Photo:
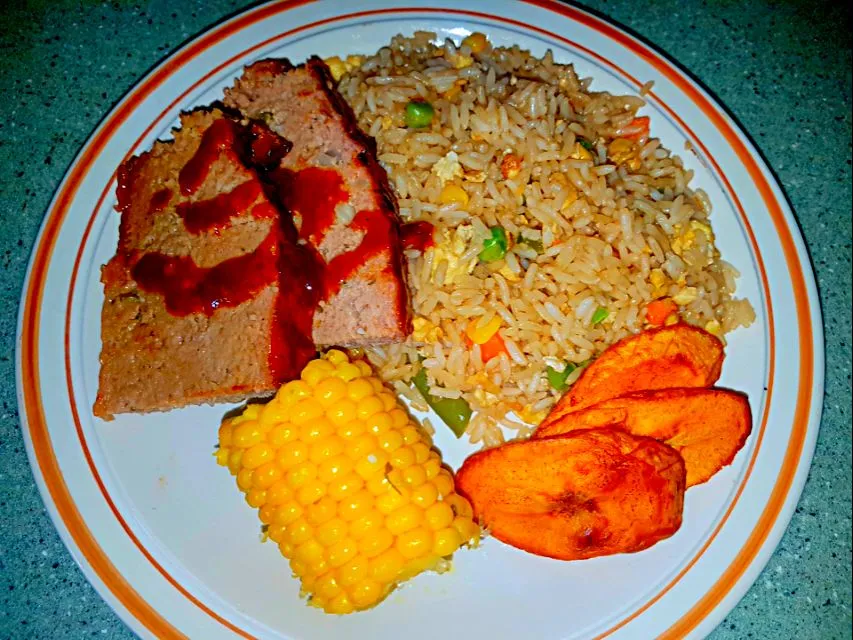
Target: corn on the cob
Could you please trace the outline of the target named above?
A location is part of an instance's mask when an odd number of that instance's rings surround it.
[[[443,570],[449,567],[448,559],[461,545],[478,543],[480,532],[467,499],[455,493],[453,475],[442,464],[428,434],[412,421],[394,396],[361,360],[351,361],[342,351],[333,350],[306,365],[299,380],[286,383],[267,405],[248,405],[241,414],[224,421],[219,431],[218,463],[229,468],[249,505],[257,509],[267,537],[277,543],[311,603],[327,612],[342,614],[373,607],[401,582],[425,570]]]

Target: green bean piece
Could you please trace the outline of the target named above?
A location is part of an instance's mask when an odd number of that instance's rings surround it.
[[[577,141],[583,148],[592,153],[594,153],[595,149],[595,145],[591,142],[582,137],[577,137]]]
[[[598,307],[594,313],[591,319],[591,325],[595,326],[605,320],[609,315],[609,310],[604,307]]]
[[[472,412],[471,408],[467,401],[462,398],[455,399],[435,397],[431,394],[425,369],[421,368],[411,381],[434,411],[458,438],[463,435],[469,423]]]
[[[546,373],[548,381],[551,387],[561,393],[568,389],[569,386],[566,381],[568,377],[578,366],[573,363],[569,362],[562,371],[555,369],[550,366],[546,367]]]

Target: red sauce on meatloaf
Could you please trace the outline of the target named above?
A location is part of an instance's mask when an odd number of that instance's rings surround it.
[[[225,118],[216,120],[204,133],[199,148],[191,159],[180,171],[178,179],[182,195],[190,195],[199,189],[204,182],[212,165],[223,151],[235,148],[237,137],[237,123]]]
[[[275,324],[270,347],[269,363],[271,371],[276,378],[282,381],[296,378],[306,363],[316,355],[316,347],[312,338],[314,312],[322,297],[322,259],[312,248],[298,243],[296,231],[291,221],[285,218],[282,222],[282,233],[279,258],[279,292],[276,305]]]
[[[149,213],[152,214],[158,213],[166,208],[170,202],[172,197],[172,190],[165,188],[154,193],[149,204]]]
[[[248,151],[252,165],[265,169],[271,169],[277,166],[279,162],[292,148],[292,144],[274,132],[267,126],[257,121],[253,121],[249,126],[250,141]]]
[[[230,191],[206,200],[180,203],[176,209],[189,233],[219,232],[247,210],[255,218],[279,218],[277,225],[254,251],[222,262],[210,268],[201,268],[189,257],[150,252],[138,255],[131,273],[141,289],[162,295],[168,312],[181,317],[195,312],[211,316],[217,309],[237,306],[259,294],[264,288],[276,282],[278,289],[269,358],[270,370],[279,381],[293,378],[317,352],[312,337],[314,313],[320,303],[334,296],[353,275],[374,256],[400,245],[399,230],[393,217],[380,210],[360,210],[347,226],[363,235],[357,246],[325,262],[316,248],[337,221],[336,208],[350,200],[342,174],[331,168],[309,167],[296,171],[284,168],[270,169],[269,165],[289,150],[289,143],[265,127],[246,128],[226,118],[215,121],[203,134],[198,150],[179,172],[179,188],[185,198],[200,189],[221,153],[249,154],[251,162],[272,186],[284,210],[279,212],[264,196],[264,184],[258,179],[247,180]],[[432,225],[416,222],[408,233],[408,245],[424,248],[432,244]],[[151,207],[166,207],[172,194],[157,193]]]
[[[229,192],[218,195],[211,199],[194,202],[185,202],[178,205],[177,212],[182,219],[185,227],[191,234],[198,234],[207,231],[218,232],[229,225],[232,218],[239,216],[249,210],[262,194],[262,186],[258,180],[249,180],[239,185]],[[252,216],[259,218],[274,218],[277,214],[274,208],[265,204],[259,204],[251,209]]]
[[[341,254],[332,259],[325,267],[324,280],[324,298],[328,298],[338,292],[343,284],[354,275],[354,273],[370,259],[399,240],[397,236],[398,232],[393,222],[383,211],[359,211],[349,226],[353,229],[363,231],[364,235],[359,245],[352,250]]]
[[[332,169],[308,167],[298,171],[282,168],[271,172],[270,177],[277,185],[279,196],[283,204],[293,216],[299,218],[299,236],[315,245],[320,244],[328,231],[336,220],[336,207],[347,202],[350,196],[343,185],[343,179],[339,172]]]
[[[281,168],[268,174],[268,179],[275,183],[279,198],[292,215],[300,219],[299,237],[315,247],[320,244],[328,231],[336,222],[336,207],[349,201],[349,194],[343,185],[343,179],[340,173],[333,169],[309,167],[297,171]],[[343,284],[353,276],[357,270],[373,257],[399,243],[398,230],[392,218],[382,211],[365,210],[358,212],[348,226],[352,230],[363,232],[363,236],[358,246],[334,257],[327,264],[318,255],[315,261],[320,274],[311,274],[322,282],[321,300],[327,300],[337,293]]]
[[[132,268],[131,275],[142,289],[162,295],[167,309],[173,315],[182,316],[199,312],[209,316],[221,307],[234,307],[250,299],[278,278],[278,257],[279,249],[278,234],[274,229],[261,244],[252,252],[226,260],[210,268],[201,268],[188,256],[172,256],[156,252],[142,254]]]
[[[405,250],[416,250],[422,253],[427,249],[435,245],[434,234],[434,227],[429,221],[416,221],[402,225],[401,232],[402,245]]]

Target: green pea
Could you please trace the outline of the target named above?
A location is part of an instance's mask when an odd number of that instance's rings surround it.
[[[456,399],[435,397],[430,392],[425,369],[421,368],[411,381],[414,386],[418,389],[428,404],[458,438],[463,435],[470,421],[472,410],[467,401],[461,398]]]
[[[491,228],[491,237],[484,240],[483,243],[484,248],[477,257],[483,262],[493,262],[502,259],[506,254],[508,246],[508,242],[506,232],[503,227],[497,226]]]
[[[434,109],[430,103],[423,101],[412,101],[407,104],[406,109],[405,121],[407,126],[411,128],[423,128],[430,125],[434,116]]]

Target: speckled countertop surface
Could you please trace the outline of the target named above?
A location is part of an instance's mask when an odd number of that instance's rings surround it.
[[[669,54],[704,82],[733,112],[767,158],[791,200],[816,269],[826,333],[827,372],[823,419],[812,469],[801,500],[786,535],[757,582],[711,637],[720,640],[751,638],[851,638],[851,59],[848,10],[837,2],[755,0],[749,3],[600,0],[586,4],[628,26]],[[130,638],[130,633],[86,581],[57,536],[33,482],[21,435],[14,388],[14,358],[16,314],[28,257],[48,202],[73,158],[100,119],[148,68],[187,39],[242,6],[230,0],[132,2],[125,0],[103,3],[80,0],[30,0],[17,10],[5,1],[0,14],[0,173],[0,375],[0,597],[0,638]]]

